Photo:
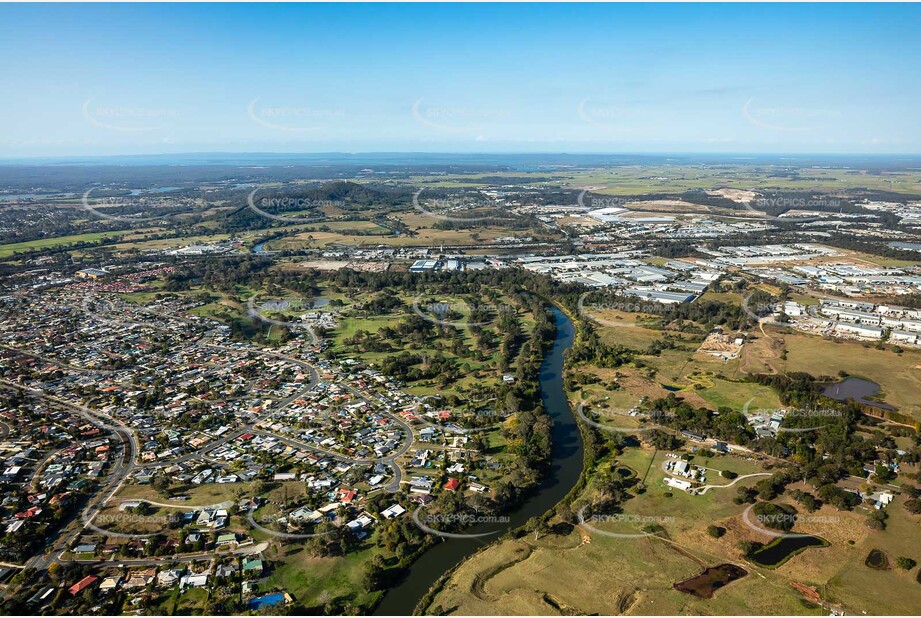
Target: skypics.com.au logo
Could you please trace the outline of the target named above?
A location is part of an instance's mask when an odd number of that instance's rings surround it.
[[[473,196],[449,196],[426,199],[421,198],[424,189],[419,189],[413,194],[412,201],[414,209],[425,216],[441,221],[461,223],[468,223],[491,220],[506,220],[511,219],[507,212],[502,212],[499,205],[492,201],[485,201],[481,195]],[[471,215],[455,216],[457,214],[474,212],[485,211],[489,214],[480,215],[476,214]]]
[[[667,306],[660,303],[652,302],[630,301],[630,300],[611,302],[613,301],[597,301],[586,303],[586,299],[597,292],[589,291],[580,295],[576,305],[578,313],[590,321],[604,326],[617,327],[635,327],[636,324],[618,320],[607,319],[598,314],[606,310],[611,310],[628,313],[635,313],[651,315],[663,315],[670,310]]]
[[[436,428],[446,434],[454,434],[462,436],[492,431],[506,418],[494,410],[490,410],[486,415],[482,409],[476,412],[477,419],[492,421],[491,425],[480,427],[463,427],[455,421],[442,422],[440,413],[445,412],[448,419],[458,419],[471,413],[462,410],[458,410],[442,404],[444,398],[438,394],[422,396],[409,409],[415,414],[425,419],[438,418],[438,422],[427,420],[423,420],[426,426]],[[495,395],[485,395],[470,394],[465,397],[469,404],[476,405],[495,400]]]
[[[741,307],[743,312],[757,323],[781,327],[789,327],[790,324],[773,318],[773,314],[781,312],[782,303],[780,301],[760,302],[753,302],[753,298],[758,291],[756,289],[742,300]]]
[[[259,200],[258,207],[255,197],[259,189],[255,189],[247,195],[247,205],[254,212],[261,216],[284,223],[317,223],[319,219],[315,216],[304,217],[294,216],[287,216],[270,212],[264,209],[272,209],[283,212],[320,211],[324,208],[338,208],[343,206],[344,202],[333,200],[323,200],[289,196],[275,197],[264,197]]]
[[[449,539],[465,539],[487,537],[502,533],[510,524],[510,518],[506,516],[489,515],[485,514],[453,513],[437,513],[429,514],[423,513],[424,507],[420,506],[412,514],[413,521],[423,532]],[[481,532],[452,532],[444,530],[454,528],[460,530],[475,526],[484,526],[482,525],[497,526],[498,529]]]
[[[754,400],[754,397],[745,403],[742,409],[742,414],[749,419],[756,417],[761,418],[764,425],[777,433],[807,433],[821,429],[827,424],[820,421],[831,419],[838,419],[843,417],[843,411],[829,408],[752,409],[751,405]]]
[[[584,506],[576,513],[579,524],[595,534],[620,539],[642,539],[653,535],[655,533],[643,529],[658,528],[667,524],[673,524],[677,519],[672,516],[665,516],[643,515],[622,513],[616,514],[592,514],[585,516],[588,506]],[[613,530],[599,528],[598,525],[608,525],[608,527],[634,529],[639,528],[640,532],[618,532]]]
[[[797,524],[826,526],[837,525],[841,522],[842,518],[832,515],[822,515],[791,513],[781,511],[768,513],[752,513],[752,511],[760,505],[768,504],[763,502],[750,505],[744,510],[741,517],[744,524],[751,529],[759,533],[776,539],[783,538],[815,538],[812,534],[797,533],[788,531]]]
[[[112,131],[135,133],[155,131],[164,127],[168,119],[179,117],[178,111],[172,109],[113,105],[93,105],[94,99],[90,98],[83,103],[81,110],[83,117],[91,124],[99,128]]]
[[[823,209],[840,207],[839,200],[819,198],[800,198],[776,197],[774,198],[758,198],[752,201],[744,201],[740,202],[744,209],[755,215],[757,219],[778,223],[810,223],[821,221],[823,217],[817,216],[774,216],[764,213],[763,209],[805,210],[818,208]]]
[[[335,109],[323,109],[306,106],[271,106],[257,105],[262,97],[257,97],[249,102],[246,109],[248,117],[257,124],[270,130],[300,133],[315,131],[326,127],[333,120],[343,119],[347,116],[343,110]]]
[[[175,200],[162,196],[123,196],[93,197],[92,193],[96,190],[91,188],[82,194],[81,205],[84,210],[99,218],[115,221],[136,223],[145,222],[161,221],[182,205]],[[139,213],[151,213],[159,210],[166,211],[162,216],[143,216]],[[113,212],[126,213],[132,214],[112,214]]]
[[[420,294],[414,298],[411,306],[414,313],[418,316],[426,320],[437,324],[459,328],[483,327],[491,324],[493,316],[499,316],[504,313],[515,314],[516,310],[513,305],[498,303],[483,303],[459,301],[444,301],[432,300],[427,302],[424,300],[425,294]],[[468,315],[468,319],[460,319]]]
[[[634,426],[617,424],[613,425],[601,423],[588,416],[584,410],[584,403],[580,402],[576,409],[576,414],[581,421],[597,429],[608,432],[627,433],[640,433],[663,427],[662,423],[668,420],[668,416],[665,412],[658,410],[641,410],[639,401],[636,407],[630,409],[618,408],[609,408],[593,411],[600,418],[613,418],[619,421],[625,418],[635,418],[638,425]],[[650,423],[648,427],[639,423]]]
[[[576,108],[578,116],[583,122],[608,132],[617,133],[629,133],[639,131],[642,127],[638,126],[638,121],[642,121],[644,125],[652,120],[647,109],[633,106],[613,105],[599,105],[590,103],[590,99],[586,98],[579,103]]]
[[[755,98],[750,98],[742,105],[742,116],[750,123],[761,128],[781,132],[808,132],[818,129],[829,120],[841,118],[841,111],[828,108],[808,108],[797,106],[777,106],[771,107],[758,105]]]
[[[592,189],[583,189],[578,195],[576,201],[578,206],[583,209],[592,210],[621,208],[626,209],[627,205],[636,202],[637,198],[619,196],[599,195],[591,193]]]
[[[250,318],[254,318],[266,323],[278,326],[282,326],[292,329],[309,328],[309,323],[305,321],[316,308],[313,300],[301,298],[291,298],[269,299],[258,301],[254,295],[247,300],[247,313]]]
[[[424,106],[422,97],[413,103],[411,110],[412,116],[422,124],[440,131],[457,132],[482,131],[484,123],[493,122],[498,119],[507,119],[510,115],[507,110],[466,106]]]

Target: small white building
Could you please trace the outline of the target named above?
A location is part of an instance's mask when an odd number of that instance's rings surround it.
[[[665,477],[664,482],[667,486],[671,487],[685,491],[689,491],[692,487],[692,483],[686,480],[673,478],[674,477]]]
[[[180,581],[180,588],[185,589],[191,587],[207,587],[209,575],[206,573],[194,575],[190,573],[182,577]]]
[[[798,303],[791,301],[786,301],[783,306],[783,312],[787,315],[793,317],[798,317],[803,315],[804,311],[804,307]]]
[[[836,327],[836,332],[855,335],[862,338],[873,339],[880,339],[883,334],[883,329],[880,327],[856,323],[841,323],[839,322]]]
[[[901,330],[892,330],[890,334],[889,341],[895,343],[905,343],[915,345],[919,344],[919,334]]]
[[[381,516],[387,519],[391,519],[399,516],[406,512],[404,507],[399,504],[394,504],[381,512]]]
[[[690,467],[688,462],[683,460],[675,461],[674,470],[675,473],[684,476],[688,476],[689,474]]]

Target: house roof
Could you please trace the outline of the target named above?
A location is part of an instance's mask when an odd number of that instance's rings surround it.
[[[71,595],[76,595],[97,581],[99,577],[93,576],[86,576],[68,589]]]

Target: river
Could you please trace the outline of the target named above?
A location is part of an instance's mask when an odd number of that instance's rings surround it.
[[[562,379],[564,352],[572,346],[574,335],[573,323],[559,310],[552,306],[557,328],[557,333],[553,346],[543,361],[540,372],[541,395],[545,408],[553,420],[553,462],[545,479],[534,493],[520,506],[506,514],[510,519],[504,529],[519,527],[532,517],[543,515],[561,501],[578,481],[583,465],[583,444],[573,413],[565,394]],[[375,615],[410,616],[420,600],[444,573],[491,542],[495,536],[468,539],[448,538],[428,550],[412,564],[400,581],[386,593],[376,610]],[[471,527],[467,532],[472,533],[495,530],[495,523]]]

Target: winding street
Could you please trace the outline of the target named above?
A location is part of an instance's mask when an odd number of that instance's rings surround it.
[[[249,432],[262,434],[294,447],[312,451],[349,463],[384,463],[393,470],[393,480],[381,489],[392,492],[399,490],[405,474],[397,460],[408,452],[414,444],[413,429],[405,420],[385,410],[380,412],[400,426],[405,436],[396,450],[383,458],[353,458],[292,438],[256,428],[271,415],[302,397],[319,383],[319,373],[313,365],[284,353],[261,349],[234,347],[211,342],[215,332],[210,331],[191,344],[204,349],[250,354],[294,363],[310,375],[309,381],[292,395],[275,402],[256,418],[219,439],[178,457],[149,463],[139,462],[140,444],[136,432],[126,424],[108,415],[41,390],[0,378],[0,385],[24,391],[35,397],[74,411],[91,424],[118,437],[120,442],[115,450],[116,456],[106,483],[89,498],[79,516],[62,529],[55,539],[49,539],[45,551],[32,557],[22,566],[44,571],[54,562],[62,562],[62,555],[86,529],[111,537],[142,538],[153,535],[120,533],[103,529],[94,523],[100,511],[117,493],[134,470],[184,462],[196,458],[206,458],[207,453]],[[213,552],[162,558],[127,560],[71,560],[79,563],[136,566],[154,565],[176,560],[183,561],[213,558]],[[258,524],[251,509],[246,515],[251,526],[273,536],[288,539],[306,539],[317,535],[276,532]],[[119,317],[102,316],[85,304],[80,309],[104,321],[120,326],[137,324]],[[11,352],[33,357],[69,370],[82,370],[43,356],[8,347]],[[367,397],[349,384],[343,385],[360,400],[376,408]],[[42,466],[53,456],[54,452],[45,455],[38,464],[32,481],[34,485]],[[191,508],[185,504],[170,504],[144,500],[155,506],[171,508]],[[229,555],[242,555],[259,551],[263,544],[233,552]],[[6,424],[0,423],[0,433],[8,436],[10,429]],[[107,299],[98,299],[111,310],[115,307]],[[158,324],[144,323],[148,327],[164,331]],[[87,373],[103,374],[112,372],[91,370]],[[186,322],[193,321],[179,316],[171,316]],[[310,331],[310,340],[316,342],[316,336]]]
[[[703,495],[710,489],[730,488],[740,481],[748,478],[768,476],[772,476],[772,473],[752,473],[754,474],[740,475],[727,484],[715,485],[711,484],[705,485],[697,489],[696,493],[699,495]]]
[[[4,350],[22,356],[38,359],[49,364],[68,369],[68,370],[80,373],[108,375],[116,372],[111,370],[95,369],[79,367],[60,361],[41,354],[7,345],[0,344],[0,350]]]

